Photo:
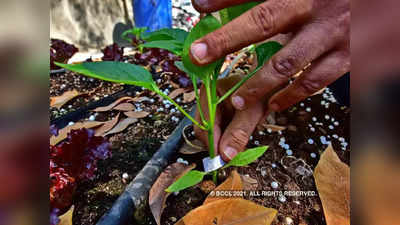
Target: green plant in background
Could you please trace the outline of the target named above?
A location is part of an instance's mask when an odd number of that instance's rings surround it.
[[[280,50],[282,46],[276,42],[268,42],[255,47],[255,52],[257,56],[257,67],[247,75],[223,96],[219,97],[217,94],[217,82],[219,73],[223,63],[223,59],[205,66],[197,66],[193,64],[189,56],[190,46],[194,41],[215,30],[221,27],[221,23],[211,15],[206,15],[189,33],[180,29],[163,29],[149,33],[141,33],[139,37],[147,42],[138,46],[144,48],[160,48],[168,50],[177,55],[182,56],[182,61],[175,62],[177,67],[188,74],[192,82],[196,95],[197,108],[201,116],[201,121],[197,121],[171,98],[160,90],[152,78],[150,72],[140,66],[121,62],[86,62],[81,64],[71,65],[56,63],[60,66],[72,71],[96,78],[108,81],[134,85],[143,87],[158,94],[169,101],[180,111],[198,127],[208,132],[209,150],[210,159],[216,157],[216,149],[214,149],[214,125],[217,106],[227,98],[256,73],[273,54]],[[196,170],[192,170],[183,176],[170,186],[166,191],[171,192],[176,192],[197,184],[202,181],[205,175],[212,175],[214,182],[217,182],[217,171],[213,171],[208,173]],[[262,146],[253,149],[249,149],[236,155],[232,160],[223,167],[248,165],[262,155],[267,150],[268,146]],[[209,118],[205,118],[199,99],[197,83],[200,79],[205,88],[208,102]]]

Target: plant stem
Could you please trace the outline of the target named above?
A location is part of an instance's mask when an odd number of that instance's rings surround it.
[[[157,88],[155,91],[161,96],[169,101],[180,111],[189,119],[197,126],[202,129],[205,130],[207,130],[207,128],[202,125],[186,112],[183,108],[167,95],[162,92],[162,91]]]
[[[212,173],[213,179],[213,181],[216,185],[218,181],[217,178],[217,170],[213,171],[213,175]]]
[[[203,111],[201,106],[199,92],[198,94],[197,80],[195,76],[191,76],[192,81],[195,93],[196,98],[196,102],[199,113],[202,121],[203,125],[207,127],[208,126],[208,122],[205,119]]]
[[[214,107],[212,103],[211,85],[211,81],[209,77],[208,77],[205,82],[206,91],[207,95],[207,99],[209,111],[209,122],[207,127],[208,135],[208,140],[209,152],[210,158],[214,158],[215,157],[214,138],[214,126],[215,118]]]

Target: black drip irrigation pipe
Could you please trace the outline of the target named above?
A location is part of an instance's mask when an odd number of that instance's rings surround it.
[[[174,155],[182,139],[182,134],[184,127],[192,123],[188,118],[184,118],[175,129],[167,140],[146,164],[133,180],[129,184],[125,189],[121,196],[115,202],[112,207],[107,213],[103,215],[96,225],[120,225],[125,224],[133,217],[135,210],[143,206],[147,201],[149,191],[156,180],[167,165]],[[190,114],[193,116],[195,111],[195,107]]]
[[[55,119],[51,121],[50,122],[51,125],[55,125],[58,129],[61,129],[68,125],[69,122],[75,122],[86,117],[90,112],[90,110],[92,110],[98,107],[107,106],[121,97],[129,95],[129,93],[136,93],[136,91],[139,91],[139,87],[136,86],[126,85],[123,89],[107,97],[101,99],[97,101],[92,102],[82,107],[63,116]]]

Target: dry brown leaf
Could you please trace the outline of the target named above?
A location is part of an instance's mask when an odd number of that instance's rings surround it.
[[[270,225],[274,219],[277,213],[277,210],[271,208],[267,208],[256,204],[250,201],[239,198],[232,198],[228,199],[222,200],[212,202],[208,204],[203,205],[191,211],[175,224],[176,225],[223,225]]]
[[[183,101],[181,102],[185,103],[188,103],[194,101],[196,97],[195,92],[196,91],[191,91],[193,92],[184,93],[183,96]]]
[[[103,135],[104,136],[106,136],[110,134],[113,134],[121,132],[127,128],[130,125],[137,122],[139,120],[135,118],[129,118],[129,117],[122,120],[112,129]]]
[[[60,221],[59,221],[58,225],[71,225],[73,224],[72,219],[74,210],[74,206],[70,206],[72,207],[65,213],[59,217]]]
[[[78,96],[83,94],[75,90],[71,90],[73,91],[68,91],[64,92],[61,96],[54,97],[50,97],[50,106],[53,107],[60,109],[61,107],[69,101]]]
[[[253,178],[248,175],[240,175],[243,185],[243,189],[246,190],[257,190],[258,185],[258,181],[257,180]]]
[[[151,99],[150,98],[145,96],[140,96],[142,97],[136,97],[131,100],[134,102],[141,102],[139,103],[146,101],[151,101]]]
[[[271,132],[276,132],[285,130],[287,128],[282,126],[277,125],[267,124],[262,125],[267,129],[271,129],[273,131]]]
[[[95,136],[101,136],[105,133],[107,132],[114,127],[117,123],[119,119],[119,115],[121,114],[117,113],[119,114],[112,119],[106,122],[100,127],[95,130]]]
[[[185,89],[183,88],[180,88],[173,90],[169,95],[170,98],[174,99],[180,95],[184,93],[185,93]]]
[[[223,190],[224,191],[228,191],[243,190],[243,186],[242,181],[240,176],[235,169],[231,173],[230,177],[227,178],[222,184],[217,187],[214,191],[219,191]],[[208,204],[215,201],[226,199],[227,198],[221,197],[214,197],[213,194],[215,192],[212,192],[205,200],[203,204],[204,205]]]
[[[191,145],[185,142],[181,148],[180,148],[179,152],[183,154],[195,154],[201,152],[208,151],[203,143],[197,139],[196,139],[192,141],[191,140]]]
[[[104,112],[112,110],[112,109],[120,103],[124,101],[130,100],[133,101],[134,99],[134,98],[127,96],[123,97],[122,97],[110,104],[110,105],[102,107],[99,107],[93,110],[93,111],[98,112]]]
[[[101,125],[105,123],[104,122],[94,121],[86,121],[84,122],[79,122],[72,125],[59,130],[58,135],[59,136],[51,136],[50,139],[50,145],[55,145],[66,138],[67,138],[68,134],[71,130],[74,130],[84,128],[90,129]]]
[[[343,161],[342,163],[330,144],[321,157],[315,170],[314,175],[316,185],[323,207],[327,225],[346,225],[350,224],[350,169]]]
[[[131,111],[127,112],[124,112],[125,115],[131,118],[137,118],[137,119],[146,117],[150,114],[149,112],[141,111]]]
[[[135,110],[135,106],[133,104],[129,103],[122,103],[118,105],[113,108],[113,110],[124,111],[130,111]]]
[[[158,225],[160,225],[161,216],[164,209],[166,200],[170,193],[165,191],[169,186],[179,178],[191,170],[197,165],[194,164],[188,165],[181,163],[173,163],[166,168],[157,179],[153,185],[150,191],[149,196],[149,205],[152,213]]]

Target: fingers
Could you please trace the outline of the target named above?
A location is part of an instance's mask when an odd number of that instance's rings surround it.
[[[193,62],[198,65],[203,65],[208,64],[230,53],[234,52],[254,43],[262,41],[276,34],[284,31],[292,25],[301,23],[308,18],[312,8],[312,0],[269,0],[256,6],[239,17],[230,22],[221,28],[194,42],[191,47],[190,56]]]
[[[326,55],[316,61],[298,78],[290,85],[277,93],[270,99],[268,109],[275,111],[281,111],[306,98],[330,84],[350,70],[350,56],[349,52],[341,51],[343,52],[338,51]]]
[[[323,24],[313,24],[305,27],[295,35],[293,39],[281,50],[272,57],[261,70],[244,84],[237,92],[232,95],[232,103],[235,108],[239,110],[243,110],[259,101],[259,99],[280,89],[281,86],[287,84],[290,77],[300,71],[311,62],[325,53],[335,46],[336,39],[333,38],[327,25]]]
[[[219,146],[219,153],[225,161],[229,161],[238,153],[245,149],[250,136],[256,127],[260,119],[262,118],[264,110],[264,105],[261,101],[259,104],[255,105],[248,109],[243,111],[236,111],[233,119],[224,132],[221,138]]]
[[[255,0],[192,0],[192,3],[195,9],[200,12],[205,13],[209,13],[213,12],[232,6],[242,4],[248,2],[257,1]]]

